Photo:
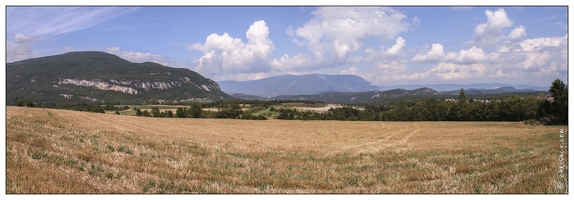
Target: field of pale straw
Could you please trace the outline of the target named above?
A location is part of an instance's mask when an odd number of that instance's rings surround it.
[[[386,193],[398,194],[491,193],[568,193],[567,165],[564,178],[560,178],[558,172],[560,149],[559,133],[562,128],[567,133],[567,126],[533,126],[515,122],[355,122],[333,121],[294,121],[272,120],[263,121],[212,119],[151,118],[36,108],[6,107],[6,194],[67,193],[81,194],[102,193],[127,193],[131,194],[154,193],[230,193],[234,194],[255,193],[361,193],[365,194]],[[566,188],[558,189],[556,182],[562,182]]]

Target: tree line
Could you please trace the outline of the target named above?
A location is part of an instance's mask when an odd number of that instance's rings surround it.
[[[193,102],[188,109],[184,107],[177,108],[175,113],[170,110],[160,112],[159,107],[152,107],[150,113],[146,110],[142,111],[138,108],[134,108],[136,111],[136,116],[153,117],[183,118],[219,118],[238,119],[261,120],[267,120],[267,117],[259,115],[252,115],[251,113],[247,112],[244,113],[240,105],[239,100],[234,100],[230,101],[220,102],[217,104],[213,104],[208,106],[215,106],[218,111],[203,111],[203,106],[199,103]]]
[[[280,108],[276,110],[281,113],[275,119],[294,120],[335,120],[358,121],[522,121],[532,124],[538,123],[551,125],[564,124],[568,123],[567,87],[560,79],[556,79],[550,88],[551,98],[547,99],[545,95],[541,97],[526,97],[512,96],[504,100],[485,100],[479,101],[467,100],[464,89],[460,89],[459,98],[455,101],[440,100],[428,98],[414,102],[394,104],[392,105],[365,105],[363,109],[358,109],[350,106],[341,108],[331,108],[329,111],[322,113],[307,111],[298,111],[295,109],[286,109]]]
[[[88,104],[84,103],[80,104],[67,104],[69,103],[61,104],[43,104],[38,107],[47,108],[70,110],[86,112],[101,113],[105,113],[106,110],[119,112],[120,111],[127,110],[130,108],[127,106],[120,107],[114,106],[120,103],[118,102],[109,102],[102,106],[103,105],[95,104]],[[18,100],[16,101],[15,106],[19,106],[34,107],[36,106],[32,100],[28,99],[24,100],[26,101]],[[25,103],[20,103],[23,102]]]
[[[280,112],[274,119],[293,120],[335,120],[358,121],[522,121],[533,124],[538,123],[552,125],[568,125],[568,88],[559,78],[552,82],[549,91],[551,95],[548,99],[545,94],[538,97],[529,96],[525,97],[513,96],[500,100],[495,99],[476,101],[472,99],[467,100],[464,89],[460,89],[458,100],[451,100],[428,98],[415,101],[386,104],[368,104],[338,108],[334,108],[322,113],[277,107],[277,105],[294,102],[310,104],[315,104],[319,102],[305,100],[301,101],[283,100],[239,100],[221,101],[201,104],[196,102],[191,103],[188,107],[180,107],[174,112],[170,110],[160,111],[158,107],[152,107],[151,111],[142,111],[138,108],[133,108],[137,116],[152,117],[185,118],[221,118],[238,119],[267,120],[266,116],[253,114],[257,111],[252,108],[268,109],[272,112]],[[47,106],[51,108],[103,113],[107,110],[115,111],[118,115],[120,111],[129,109],[128,106],[119,107],[114,105],[116,103],[108,103],[105,105],[75,104],[64,104]],[[29,99],[23,100],[18,99],[14,105],[32,107],[36,105]],[[243,111],[240,104],[250,104],[251,110]],[[216,108],[217,111],[204,110],[203,108]]]

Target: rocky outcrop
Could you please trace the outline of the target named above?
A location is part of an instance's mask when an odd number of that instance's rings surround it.
[[[139,91],[131,87],[117,85],[115,84],[103,81],[95,80],[90,80],[70,79],[62,79],[58,81],[58,85],[69,84],[86,87],[91,87],[103,90],[112,90],[121,92],[129,94],[136,94],[140,93]]]
[[[185,83],[189,83],[191,78],[185,77],[180,77],[180,81],[160,81],[152,82],[148,81],[132,80],[118,80],[112,79],[108,81],[105,81],[97,79],[92,80],[74,79],[60,79],[57,83],[58,85],[53,85],[53,87],[58,87],[61,85],[69,84],[86,87],[91,87],[102,90],[111,90],[125,93],[130,94],[137,94],[154,89],[165,90],[175,87],[181,87]],[[198,88],[206,91],[219,90],[218,84],[214,84],[210,85],[194,85]]]
[[[93,102],[105,102],[96,98],[84,96],[78,96],[79,98]],[[59,95],[67,99],[70,99],[75,96],[72,94],[61,94]]]

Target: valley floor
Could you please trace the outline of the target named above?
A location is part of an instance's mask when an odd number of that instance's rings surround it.
[[[131,193],[230,193],[234,194],[255,193],[402,193],[417,194],[476,193],[568,193],[568,165],[564,166],[564,178],[559,177],[560,157],[568,158],[568,152],[560,153],[560,130],[564,133],[567,146],[567,126],[532,126],[521,123],[487,122],[381,122],[250,120],[153,118],[47,109],[8,106],[6,117],[6,194],[33,193]],[[563,183],[562,189],[556,183]]]

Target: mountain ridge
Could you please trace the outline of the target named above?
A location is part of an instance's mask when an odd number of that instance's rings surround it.
[[[119,101],[129,103],[139,103],[161,101],[181,102],[185,101],[213,101],[233,98],[221,91],[217,83],[191,70],[182,68],[174,68],[150,62],[138,63],[132,63],[115,55],[96,51],[85,51],[83,52],[71,52],[63,54],[30,59],[6,64],[7,101],[8,105],[18,99],[28,98],[43,103],[66,103]]]
[[[416,98],[427,98],[429,97],[441,99],[448,99],[457,98],[461,90],[456,90],[444,92],[440,92],[428,87],[423,87],[411,90],[398,88],[382,91],[352,92],[326,92],[318,94],[308,95],[281,95],[269,98],[263,98],[256,96],[240,94],[231,95],[235,98],[254,100],[306,100],[319,101],[333,103],[364,103],[377,102],[389,100],[394,100]],[[486,95],[490,96],[495,95],[536,95],[543,91],[525,90],[526,89],[518,90],[512,87],[502,87],[504,88],[490,89],[477,89],[465,90],[465,94],[468,96],[475,96]],[[543,92],[546,94],[549,92]]]
[[[353,92],[376,91],[378,88],[362,78],[354,75],[338,75],[316,74],[294,75],[287,74],[255,80],[245,81],[219,81],[220,86],[223,91],[229,94],[236,94],[253,95],[266,98],[283,95],[307,95],[316,94],[333,91],[344,92]]]
[[[505,87],[501,87],[493,89],[483,89],[471,88],[465,89],[465,94],[470,95],[493,94],[511,93],[522,92],[547,92],[542,90],[524,89],[517,89],[511,86],[503,86]],[[440,93],[447,94],[459,94],[460,90],[453,90],[449,91],[443,91]]]
[[[327,92],[319,94],[311,95],[284,95],[275,97],[275,99],[290,100],[307,100],[320,101],[334,103],[361,103],[381,101],[382,100],[408,96],[414,96],[423,97],[437,95],[442,94],[437,91],[429,88],[424,87],[413,90],[399,89],[401,88],[383,91],[352,92]]]
[[[462,88],[466,90],[473,89],[495,89],[503,87],[512,87],[518,90],[527,89],[537,91],[546,91],[549,89],[546,87],[542,87],[530,85],[515,85],[499,83],[475,83],[473,84],[431,84],[409,85],[386,85],[388,86],[379,85],[377,86],[381,91],[398,88],[409,89],[409,90],[423,87],[427,87],[441,92],[459,90]]]

